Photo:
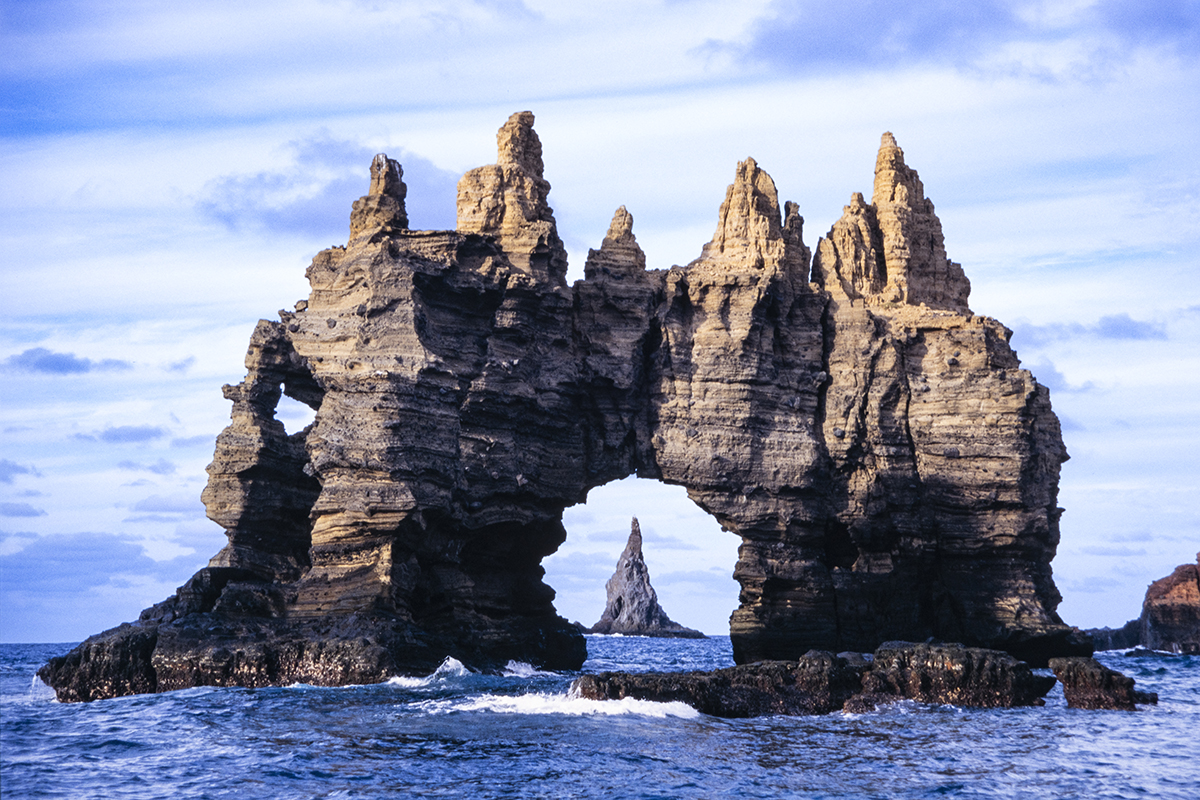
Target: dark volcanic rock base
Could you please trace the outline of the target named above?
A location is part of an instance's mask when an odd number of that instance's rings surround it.
[[[881,704],[902,700],[980,708],[1007,708],[1045,704],[1042,698],[1054,686],[1055,678],[1033,674],[1028,665],[1002,652],[952,645],[927,645],[891,642],[876,651],[873,663],[851,664],[846,658],[815,650],[795,661],[769,661],[706,672],[660,673],[604,673],[585,675],[575,681],[572,690],[585,698],[611,701],[627,697],[662,702],[683,702],[709,715],[724,717],[821,714],[841,710],[857,713],[869,711]]]
[[[1050,667],[1063,685],[1064,695],[1070,708],[1089,709],[1136,710],[1136,704],[1157,704],[1157,694],[1134,690],[1135,680],[1099,663],[1095,659],[1079,657],[1051,658]]]
[[[799,715],[828,713],[840,709],[851,696],[860,691],[861,669],[850,666],[845,660],[826,652],[812,651],[796,661],[768,661],[707,672],[671,673],[619,673],[609,672],[582,676],[573,684],[572,691],[585,698],[597,700],[619,700],[627,697],[660,702],[682,702],[713,716],[734,718],[770,715]]]

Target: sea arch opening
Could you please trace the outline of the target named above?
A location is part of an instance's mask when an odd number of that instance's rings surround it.
[[[689,499],[685,487],[630,476],[590,490],[586,502],[567,508],[562,515],[567,538],[555,553],[542,560],[546,583],[556,591],[555,607],[560,616],[588,627],[597,623],[606,605],[605,587],[628,540],[633,516],[638,518],[643,538],[643,553],[659,603],[672,621],[711,635],[729,635],[729,615],[737,608],[740,586],[732,577],[741,537],[722,529],[720,523]]]

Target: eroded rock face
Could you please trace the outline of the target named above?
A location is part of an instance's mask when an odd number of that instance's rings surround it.
[[[599,249],[590,252],[584,279],[569,289],[532,114],[522,111],[500,128],[497,164],[471,171],[459,182],[457,231],[408,231],[401,169],[383,155],[373,161],[369,195],[354,204],[349,242],[319,253],[307,271],[312,294],[253,333],[243,384],[224,390],[233,404],[232,423],[219,437],[203,502],[230,537],[202,580],[151,610],[124,634],[155,645],[82,649],[94,660],[131,652],[129,674],[156,675],[63,695],[72,699],[202,684],[331,683],[385,679],[389,673],[432,671],[446,654],[482,669],[514,659],[550,668],[578,668],[586,656],[583,636],[557,615],[539,562],[563,542],[562,509],[585,500],[589,489],[632,474],[680,485],[742,543],[735,574],[743,589],[730,629],[737,661],[798,658],[811,649],[869,651],[885,640],[937,638],[1002,649],[1042,665],[1050,655],[1090,654],[1089,640],[1060,621],[1049,564],[1058,542],[1057,479],[1066,454],[1046,390],[1021,368],[1002,325],[967,309],[968,282],[945,254],[934,207],[889,134],[880,149],[873,204],[856,195],[810,261],[799,213],[751,158],[738,165],[712,239],[689,265],[648,271],[627,210],[619,209]],[[281,391],[317,409],[315,423],[290,437],[273,415]],[[56,688],[82,682],[77,651],[43,671]]]
[[[675,638],[705,638],[703,633],[673,622],[659,605],[656,593],[651,584],[642,551],[642,538],[637,517],[632,520],[631,532],[625,548],[619,558],[614,574],[606,584],[607,601],[601,618],[588,632],[596,634],[615,634]]]
[[[880,704],[903,699],[976,708],[1006,708],[1044,704],[1042,699],[1054,685],[1056,679],[1034,674],[1028,665],[1003,652],[979,648],[967,648],[957,644],[920,644],[891,642],[876,649],[870,669],[865,672],[862,681],[862,693],[847,704],[847,710],[857,711],[868,710]]]

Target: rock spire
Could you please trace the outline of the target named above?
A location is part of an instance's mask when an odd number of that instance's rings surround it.
[[[855,192],[828,236],[819,243],[812,278],[836,296],[863,300],[869,305],[902,304],[972,314],[967,304],[971,285],[959,265],[947,259],[941,224],[916,172],[905,164],[903,152],[890,132],[883,134],[876,162],[872,203],[867,206],[861,193]]]
[[[617,209],[599,250],[591,249],[585,264],[585,279],[609,277],[619,279],[640,273],[646,269],[646,258],[632,231],[633,218],[623,205]]]
[[[365,233],[369,234],[381,231],[386,233],[407,229],[408,221],[405,205],[407,190],[402,178],[403,173],[400,163],[381,153],[374,157],[370,170],[370,183],[367,195],[353,203],[350,223],[351,239]]]
[[[659,604],[656,593],[652,586],[642,552],[642,538],[638,521],[634,516],[626,547],[619,558],[613,575],[606,584],[607,602],[600,620],[590,629],[589,633],[634,635],[673,638],[704,638],[705,634],[671,621]]]
[[[468,171],[458,183],[457,230],[466,233],[479,233],[494,236],[516,270],[529,276],[537,282],[564,285],[567,266],[566,252],[557,232],[555,220],[547,199],[551,186],[545,179],[540,139],[533,129],[534,116],[529,110],[513,114],[497,133],[498,163]]]

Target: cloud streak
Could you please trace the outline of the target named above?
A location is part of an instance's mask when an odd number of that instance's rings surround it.
[[[756,26],[748,43],[729,46],[744,60],[790,74],[819,74],[834,71],[860,71],[918,65],[948,65],[957,69],[1023,73],[1058,79],[1109,76],[1127,62],[1136,47],[1166,48],[1179,55],[1193,55],[1200,43],[1200,5],[1184,0],[1143,0],[1139,3],[1108,0],[1093,3],[1013,2],[983,0],[974,3],[934,2],[904,4],[881,0],[776,0]]]
[[[1131,341],[1166,341],[1168,337],[1165,325],[1160,323],[1133,319],[1128,313],[1101,316],[1094,324],[1066,323],[1055,323],[1043,325],[1019,324],[1014,327],[1014,346],[1018,343],[1022,346],[1038,346],[1060,341],[1082,338]]]
[[[56,375],[69,375],[100,371],[128,370],[133,366],[130,362],[117,359],[105,359],[97,361],[77,356],[71,353],[58,353],[42,347],[29,349],[6,359],[3,363],[7,368],[28,372]]]
[[[167,430],[159,426],[145,425],[127,425],[107,428],[101,431],[91,434],[75,433],[72,438],[82,441],[99,441],[112,444],[145,443],[167,436]]]
[[[0,504],[0,516],[11,517],[35,517],[44,516],[48,513],[45,510],[36,508],[27,503],[17,503],[5,502]]]
[[[7,459],[0,459],[0,483],[12,484],[16,475],[30,474],[35,476],[39,475],[35,468],[14,462]]]

